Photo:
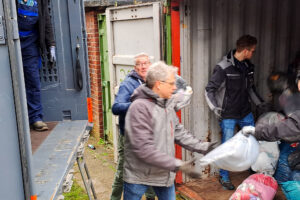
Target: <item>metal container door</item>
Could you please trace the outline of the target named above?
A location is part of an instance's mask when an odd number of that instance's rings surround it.
[[[107,30],[109,65],[110,81],[112,104],[114,101],[114,96],[117,92],[119,84],[123,81],[128,72],[132,71],[134,64],[134,56],[139,53],[143,52],[148,54],[152,62],[161,60],[162,51],[161,16],[161,5],[158,1],[154,3],[151,3],[127,6],[114,7],[106,9]],[[116,117],[113,117],[113,129],[114,145],[117,144],[118,129]],[[115,150],[117,149],[115,145]]]
[[[56,66],[52,67],[51,68],[45,57],[41,72],[42,94],[42,102],[44,113],[44,121],[50,121],[73,120],[80,120],[87,119],[87,98],[89,94],[88,68],[87,59],[86,36],[83,0],[62,1],[58,0],[51,0],[49,7],[50,12],[54,29],[56,45],[56,55],[57,59]]]

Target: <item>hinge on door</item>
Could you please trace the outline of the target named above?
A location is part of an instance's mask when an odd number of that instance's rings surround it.
[[[3,22],[3,16],[0,16],[0,44],[5,44],[6,43],[5,40],[5,34]]]

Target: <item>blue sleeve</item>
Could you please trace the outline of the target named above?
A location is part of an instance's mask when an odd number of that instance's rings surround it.
[[[119,115],[123,114],[125,115],[131,103],[130,98],[133,92],[129,87],[122,83],[117,94],[115,98],[115,99],[114,103],[112,107],[112,111],[114,115]]]

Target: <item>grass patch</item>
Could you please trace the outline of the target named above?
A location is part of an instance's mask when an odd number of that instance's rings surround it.
[[[65,193],[63,194],[65,198],[63,199],[66,200],[89,200],[88,196],[85,190],[82,188],[80,186],[76,181],[75,179],[74,182],[72,186],[71,191],[69,193]]]
[[[104,139],[100,138],[99,142],[98,140],[98,145],[105,145],[106,143]]]

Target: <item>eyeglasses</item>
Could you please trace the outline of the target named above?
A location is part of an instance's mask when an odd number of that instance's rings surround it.
[[[136,66],[146,66],[152,63],[148,62],[144,62],[146,63],[137,63]]]
[[[163,81],[159,81],[161,82],[169,84],[170,86],[174,86],[175,84],[175,82],[171,82]]]

